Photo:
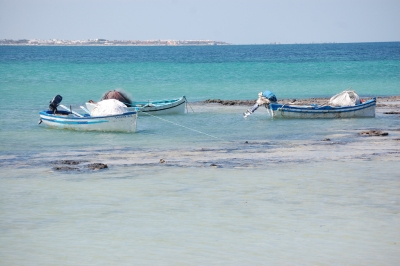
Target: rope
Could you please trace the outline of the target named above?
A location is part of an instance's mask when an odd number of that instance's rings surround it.
[[[198,130],[187,127],[176,123],[160,117],[150,114],[147,112],[142,112],[143,115],[143,113],[148,115],[159,119],[172,124],[176,125],[180,127],[182,127],[186,129],[194,131],[198,133],[203,134],[212,138],[217,139],[223,140],[224,141],[228,141],[221,138],[205,133]]]
[[[187,106],[189,105],[189,106],[194,114],[194,111],[190,104],[189,103],[186,97],[184,95],[183,97],[186,101],[186,110],[188,114],[188,110]]]
[[[264,106],[266,109],[269,116],[273,118],[274,116],[273,110],[272,109],[272,105],[271,107],[270,103],[266,104],[264,104]]]

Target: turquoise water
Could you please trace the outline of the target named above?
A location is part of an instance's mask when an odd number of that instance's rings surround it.
[[[1,90],[6,92],[6,96],[25,95],[26,100],[36,102],[43,97],[51,98],[56,92],[70,101],[81,102],[91,97],[98,98],[105,90],[121,88],[130,93],[134,99],[143,100],[175,97],[185,95],[193,102],[210,98],[233,99],[253,99],[259,91],[268,89],[274,92],[278,98],[300,98],[330,96],[347,88],[351,87],[361,95],[368,96],[394,95],[399,93],[400,43],[367,43],[363,44],[288,45],[187,47],[0,47],[0,58]],[[39,98],[29,98],[34,95]]]
[[[0,47],[0,225],[0,265],[213,265],[310,265],[365,265],[370,263],[382,265],[398,265],[399,223],[399,157],[400,121],[397,115],[385,115],[380,109],[374,118],[358,119],[300,120],[271,119],[263,107],[245,120],[242,115],[247,106],[224,107],[197,103],[207,99],[256,99],[258,92],[268,89],[280,99],[289,98],[329,97],[350,87],[363,97],[400,95],[400,43],[338,44],[175,47]],[[144,116],[138,118],[137,133],[80,132],[50,129],[38,124],[40,111],[48,108],[49,101],[57,94],[63,95],[62,104],[76,108],[89,99],[98,100],[106,90],[121,88],[135,100],[156,100],[186,96],[190,103],[187,114],[159,118]],[[53,170],[54,162],[64,159],[107,163],[109,170],[60,172]],[[370,129],[381,129],[390,133],[388,138],[359,138],[358,132]],[[168,162],[163,165],[159,163],[160,157]]]
[[[118,134],[69,132],[57,132],[37,126],[38,112],[48,108],[49,101],[57,94],[63,95],[63,104],[77,108],[89,99],[98,100],[105,91],[118,88],[123,89],[135,100],[152,100],[174,98],[185,95],[190,103],[210,99],[256,99],[259,91],[270,90],[275,93],[278,99],[290,98],[329,97],[350,87],[363,97],[398,95],[400,91],[400,43],[362,43],[355,44],[275,45],[190,47],[22,47],[0,47],[0,89],[2,93],[0,104],[2,116],[1,127],[1,150],[11,152],[16,150],[31,151],[46,150],[50,147],[59,146],[65,148],[81,147],[83,143],[88,146],[96,146],[100,143],[116,145],[144,145],[171,146],[189,143],[202,143],[213,139],[157,120],[141,118],[138,123],[138,133],[134,137]],[[304,133],[303,128],[295,125],[304,122],[273,122],[274,131],[266,131],[270,126],[264,109],[261,117],[253,116],[250,122],[241,118],[242,109],[229,114],[196,111],[188,116],[168,117],[171,122],[181,124],[226,140],[270,139],[275,140],[299,138],[318,138],[321,130],[312,128],[322,123],[309,121],[306,126],[312,130]],[[327,127],[335,128],[344,121],[324,121]],[[285,134],[288,123],[291,128],[301,129],[295,134]],[[370,123],[366,120],[353,122],[349,126],[354,127]],[[236,131],[237,126],[246,130]]]

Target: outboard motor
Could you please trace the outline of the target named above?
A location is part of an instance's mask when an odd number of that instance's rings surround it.
[[[51,100],[53,101],[50,101],[49,109],[54,115],[57,111],[57,108],[61,102],[62,100],[62,96],[58,95],[56,96]]]
[[[256,111],[259,107],[259,106],[264,105],[268,111],[270,107],[270,103],[276,103],[277,101],[277,99],[275,95],[270,91],[266,90],[267,91],[261,92],[258,94],[258,98],[256,102],[252,108],[251,109],[247,109],[245,113],[243,114],[245,118]]]

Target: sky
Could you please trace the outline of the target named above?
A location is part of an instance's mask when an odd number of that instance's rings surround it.
[[[304,43],[335,42],[339,43],[400,41],[400,0],[234,0],[0,0],[0,39],[41,39],[82,40],[91,39],[126,40],[208,40],[221,41],[233,44]]]

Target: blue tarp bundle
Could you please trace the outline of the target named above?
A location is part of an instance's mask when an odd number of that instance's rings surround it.
[[[262,95],[266,98],[272,102],[277,102],[277,99],[275,95],[270,91],[267,90],[263,92]]]

